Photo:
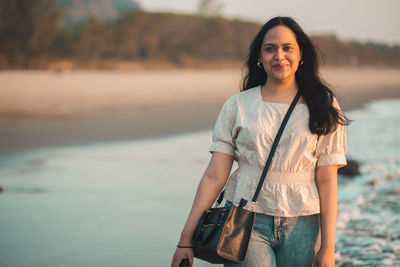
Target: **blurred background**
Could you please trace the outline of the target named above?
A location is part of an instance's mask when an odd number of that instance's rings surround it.
[[[274,16],[292,16],[312,38],[321,59],[321,75],[334,91],[343,110],[353,122],[347,129],[347,152],[348,166],[339,170],[338,216],[336,242],[336,266],[400,266],[400,99],[400,21],[398,17],[400,2],[395,0],[284,1],[194,0],[167,1],[155,0],[0,0],[0,214],[0,266],[169,266],[198,184],[211,156],[208,149],[211,144],[212,129],[223,102],[239,90],[249,45],[262,24]],[[211,266],[196,259],[194,266]]]

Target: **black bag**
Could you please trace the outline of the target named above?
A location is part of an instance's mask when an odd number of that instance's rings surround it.
[[[254,195],[252,199],[252,205],[250,210],[244,209],[248,201],[242,198],[238,207],[233,205],[229,207],[218,207],[221,203],[223,199],[224,191],[221,192],[217,200],[215,207],[205,211],[200,219],[194,234],[192,242],[195,257],[209,262],[218,264],[229,263],[242,263],[245,259],[249,241],[256,215],[253,208],[259,194],[279,141],[288,120],[301,94],[298,92],[291,104],[284,118],[276,136]]]

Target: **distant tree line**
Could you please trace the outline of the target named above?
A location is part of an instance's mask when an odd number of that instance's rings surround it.
[[[63,15],[63,11],[55,0],[37,0],[33,1],[27,0],[0,0],[0,67],[5,68],[25,68],[37,63],[38,60],[42,61],[49,57],[49,52],[58,36],[59,32],[57,27]]]
[[[0,68],[45,68],[52,62],[59,60],[69,60],[78,64],[88,62],[98,62],[112,60],[145,62],[150,61],[168,62],[178,66],[185,66],[187,61],[193,59],[211,63],[218,60],[241,61],[245,59],[250,42],[260,27],[260,24],[235,19],[231,20],[218,16],[184,15],[168,13],[150,13],[139,10],[127,11],[113,21],[102,21],[92,18],[79,25],[61,27],[60,23],[66,10],[59,6],[56,0],[0,0]],[[312,36],[313,41],[322,53],[323,64],[332,65],[378,65],[400,67],[400,45],[392,46],[384,44],[343,41],[332,35],[327,36]]]
[[[385,66],[400,67],[400,46],[399,44],[391,46],[383,43],[366,42],[364,43],[353,41],[346,41],[338,39],[335,35],[327,35],[321,36],[313,35],[312,39],[320,51],[323,63],[331,65],[351,65],[355,66],[364,65],[374,65]]]

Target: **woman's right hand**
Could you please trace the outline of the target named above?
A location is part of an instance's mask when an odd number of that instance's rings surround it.
[[[171,263],[171,267],[179,267],[179,266],[183,259],[187,258],[188,260],[189,258],[189,267],[191,267],[193,264],[193,249],[191,248],[177,248],[175,252]]]

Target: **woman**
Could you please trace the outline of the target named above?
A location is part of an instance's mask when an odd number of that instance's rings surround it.
[[[285,128],[254,209],[257,213],[254,228],[251,236],[246,259],[243,264],[228,264],[224,266],[335,266],[334,252],[337,206],[337,169],[347,164],[345,156],[346,144],[345,127],[350,122],[342,113],[334,94],[319,78],[317,56],[311,41],[294,20],[288,17],[276,17],[267,22],[258,33],[251,45],[247,61],[248,72],[244,78],[241,92],[232,96],[224,103],[215,125],[210,151],[213,155],[199,185],[192,208],[182,232],[171,266],[177,267],[183,258],[188,258],[191,267],[193,263],[193,251],[191,247],[191,240],[199,219],[204,211],[210,208],[221,190],[226,184],[225,193],[226,205],[238,205],[241,197],[250,200],[253,195],[278,128],[294,96],[299,90],[302,95]],[[238,162],[239,168],[229,177],[234,159]],[[250,209],[251,201],[244,207]]]

